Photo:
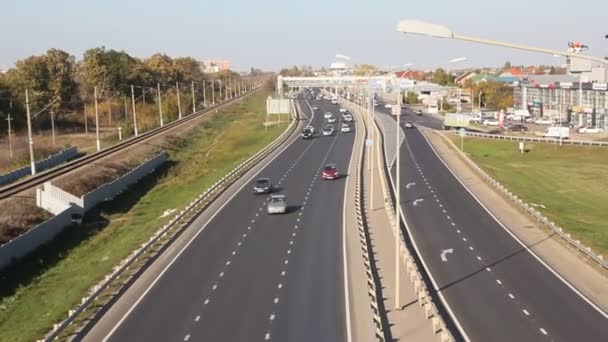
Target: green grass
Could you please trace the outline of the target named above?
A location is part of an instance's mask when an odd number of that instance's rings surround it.
[[[538,210],[586,245],[608,257],[608,149],[604,148],[546,144],[525,143],[526,153],[522,154],[518,151],[518,142],[501,141],[489,139],[464,138],[464,150],[474,161],[494,178],[529,204],[533,203],[538,205]],[[453,136],[454,144],[460,146],[460,138]]]
[[[175,150],[170,151],[170,162],[161,170],[146,178],[108,205],[103,206],[96,212],[87,216],[88,222],[85,226],[68,228],[52,242],[16,264],[0,272],[0,341],[32,341],[44,335],[53,324],[66,317],[67,311],[77,305],[90,287],[102,279],[121,260],[170,219],[159,218],[166,209],[181,208],[239,163],[272,141],[285,129],[286,125],[270,126],[266,132],[263,128],[266,92],[257,95],[216,113],[211,120],[204,122],[192,135],[174,139]]]

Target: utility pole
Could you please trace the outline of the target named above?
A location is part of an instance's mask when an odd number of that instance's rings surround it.
[[[201,81],[203,82],[203,103],[205,108],[207,108],[206,91],[206,89],[205,80]]]
[[[36,174],[36,169],[34,155],[32,134],[31,119],[30,107],[29,100],[29,94],[28,89],[25,90],[26,104],[27,123],[28,129],[28,139],[29,149],[31,168],[31,174],[34,175]]]
[[[395,195],[396,199],[395,206],[395,277],[396,281],[395,288],[395,307],[397,310],[401,310],[400,299],[400,233],[400,190],[400,138],[401,132],[400,127],[401,105],[402,99],[400,81],[397,86],[399,96],[397,98],[397,106],[399,107],[399,111],[397,115],[396,126],[396,157],[395,161],[396,165],[396,188]]]
[[[215,106],[215,80],[211,80],[212,84],[211,86],[212,92],[212,106]]]
[[[124,119],[127,120],[128,116],[128,105],[127,96],[125,93],[124,100]]]
[[[11,117],[10,113],[9,113],[6,120],[7,120],[8,124],[8,132],[9,150],[10,157],[12,160],[13,156],[12,140],[11,127],[11,121],[13,120]]]
[[[221,102],[222,96],[222,83],[220,79],[218,79],[219,91],[219,97],[218,102]]]
[[[142,86],[141,88],[142,90],[142,100],[144,105],[146,104],[145,97],[145,89],[146,91],[145,87]]]
[[[111,98],[108,104],[108,126],[112,126],[112,103]]]
[[[192,107],[193,105],[192,113],[195,113],[196,111],[196,103],[194,87],[194,81],[191,81],[191,85],[192,101]]]
[[[54,112],[51,108],[50,113],[51,120],[52,132],[52,143],[54,147],[56,144],[55,133],[54,116]]]
[[[180,98],[179,86],[179,82],[176,82],[176,92],[177,96],[178,114],[178,119],[181,119],[182,117],[181,103]]]
[[[138,135],[138,132],[136,114],[136,110],[134,92],[134,87],[135,86],[131,85],[131,94],[132,102],[133,116],[134,130],[134,134],[137,138]]]
[[[159,110],[159,117],[160,127],[163,127],[164,125],[163,115],[162,110],[162,101],[160,87],[160,83],[157,83],[157,94]]]
[[[85,99],[84,108],[84,121],[85,131],[85,135],[88,135],[88,129],[87,107],[86,101]]]
[[[94,103],[95,111],[96,131],[96,141],[97,151],[101,150],[100,138],[99,133],[99,125],[98,106],[97,88],[95,85],[94,90]]]

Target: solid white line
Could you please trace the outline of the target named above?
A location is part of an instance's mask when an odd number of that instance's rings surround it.
[[[461,180],[448,166],[446,163],[429,141],[425,134],[422,134],[425,139],[438,158],[463,187],[479,204],[501,227],[529,253],[568,287],[598,312],[606,318],[608,318],[608,313],[603,311],[603,310],[589,299],[573,285],[564,278],[536,254],[532,249],[527,246],[512,232],[501,222]]]

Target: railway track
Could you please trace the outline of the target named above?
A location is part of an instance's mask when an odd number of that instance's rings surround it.
[[[98,160],[119,152],[136,145],[188,123],[206,114],[229,105],[240,99],[248,96],[256,92],[260,87],[242,95],[233,98],[227,101],[194,113],[177,120],[141,134],[136,137],[132,137],[112,146],[95,153],[89,154],[40,173],[0,188],[0,200],[8,198],[24,191],[28,190],[64,174],[78,169]]]

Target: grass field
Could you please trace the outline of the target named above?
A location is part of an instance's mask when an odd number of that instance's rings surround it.
[[[518,142],[501,141],[489,139],[466,138],[464,142],[464,150],[475,162],[506,187],[530,204],[537,205],[537,209],[575,237],[608,257],[608,149],[604,148],[546,144],[538,144],[526,143],[526,153],[522,154],[518,151]],[[459,146],[461,139],[453,135],[454,142]]]
[[[88,216],[85,226],[69,228],[51,243],[27,258],[0,273],[0,341],[31,341],[41,337],[52,325],[66,316],[67,311],[75,306],[90,287],[99,281],[121,260],[148,238],[151,234],[168,221],[169,217],[160,219],[165,210],[183,207],[196,196],[239,163],[272,141],[286,128],[286,124],[273,126],[263,130],[265,103],[268,92],[261,92],[255,96],[221,110],[210,119],[199,126],[192,135],[174,138],[174,150],[170,151],[170,161],[164,169],[146,178],[108,205],[101,207],[99,211]]]

